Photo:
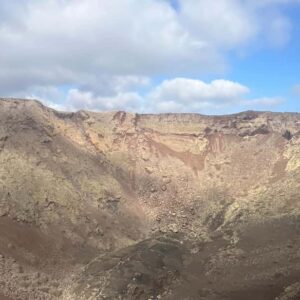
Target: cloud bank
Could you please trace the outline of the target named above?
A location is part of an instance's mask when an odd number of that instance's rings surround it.
[[[247,108],[257,107],[264,108],[273,106],[282,103],[284,99],[277,97],[269,97],[253,99],[247,99],[247,95],[251,92],[249,88],[239,83],[221,79],[206,83],[200,80],[183,78],[175,78],[170,80],[166,80],[151,89],[144,95],[134,92],[120,92],[116,95],[103,97],[90,92],[73,89],[69,90],[67,96],[64,106],[58,107],[54,103],[48,102],[48,105],[65,110],[80,110],[80,109],[101,111],[122,110],[126,109],[128,111],[147,113],[153,113],[157,112],[161,113],[178,112],[200,112],[207,113],[210,111],[221,111],[231,106]]]
[[[228,54],[240,51],[255,51],[252,45],[281,47],[288,43],[292,26],[290,20],[278,9],[284,5],[300,3],[296,0],[264,0],[260,1],[240,0],[178,0],[176,6],[165,0],[63,0],[12,0],[8,1],[0,0],[0,93],[4,96],[35,96],[49,102],[74,108],[87,107],[91,109],[145,109],[145,100],[150,108],[159,111],[169,109],[179,110],[189,105],[191,111],[210,106],[214,107],[236,101],[240,96],[247,94],[248,88],[236,83],[223,80],[213,81],[209,84],[188,78],[200,78],[206,74],[222,76],[228,67]],[[162,83],[156,84],[156,78],[163,78]],[[148,92],[142,91],[148,86]]]

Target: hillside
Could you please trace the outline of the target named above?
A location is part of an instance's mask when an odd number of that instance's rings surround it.
[[[235,115],[209,116],[194,114],[166,114],[156,115],[119,112],[90,112],[62,113],[46,107],[37,101],[13,99],[0,99],[0,299],[174,299],[285,300],[300,299],[300,114],[246,111]]]

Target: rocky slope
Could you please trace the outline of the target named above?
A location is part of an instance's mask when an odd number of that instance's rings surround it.
[[[300,122],[300,114],[259,112],[247,112],[225,116],[206,116],[194,114],[141,115],[122,112],[97,113],[82,111],[71,113],[57,112],[35,101],[8,99],[0,99],[0,299],[244,299],[300,299]]]

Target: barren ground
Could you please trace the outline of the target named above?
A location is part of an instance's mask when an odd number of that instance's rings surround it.
[[[34,101],[10,99],[0,99],[0,300],[46,299],[166,299],[292,300],[300,299],[300,115],[291,113],[247,112],[225,116],[207,116],[192,114],[141,115],[122,112],[95,113],[83,111],[72,113],[57,112]]]

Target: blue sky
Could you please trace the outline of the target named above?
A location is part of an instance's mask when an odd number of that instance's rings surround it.
[[[0,52],[0,96],[5,97],[34,98],[56,109],[72,111],[82,109],[98,111],[119,110],[160,113],[169,112],[195,112],[209,114],[225,114],[245,110],[300,111],[300,0],[294,0],[143,0],[89,0],[85,1],[73,0],[62,1],[58,0],[0,0],[0,44],[5,45]]]
[[[231,70],[227,78],[240,81],[247,85],[252,87],[254,97],[258,97],[263,94],[267,94],[272,96],[279,95],[287,100],[282,105],[272,108],[272,110],[281,111],[293,111],[300,112],[300,94],[296,95],[293,91],[293,87],[299,83],[300,79],[300,11],[299,7],[291,6],[294,8],[286,11],[289,17],[293,26],[289,42],[284,46],[277,48],[266,48],[255,52],[244,58],[240,58],[235,56],[231,56]]]

